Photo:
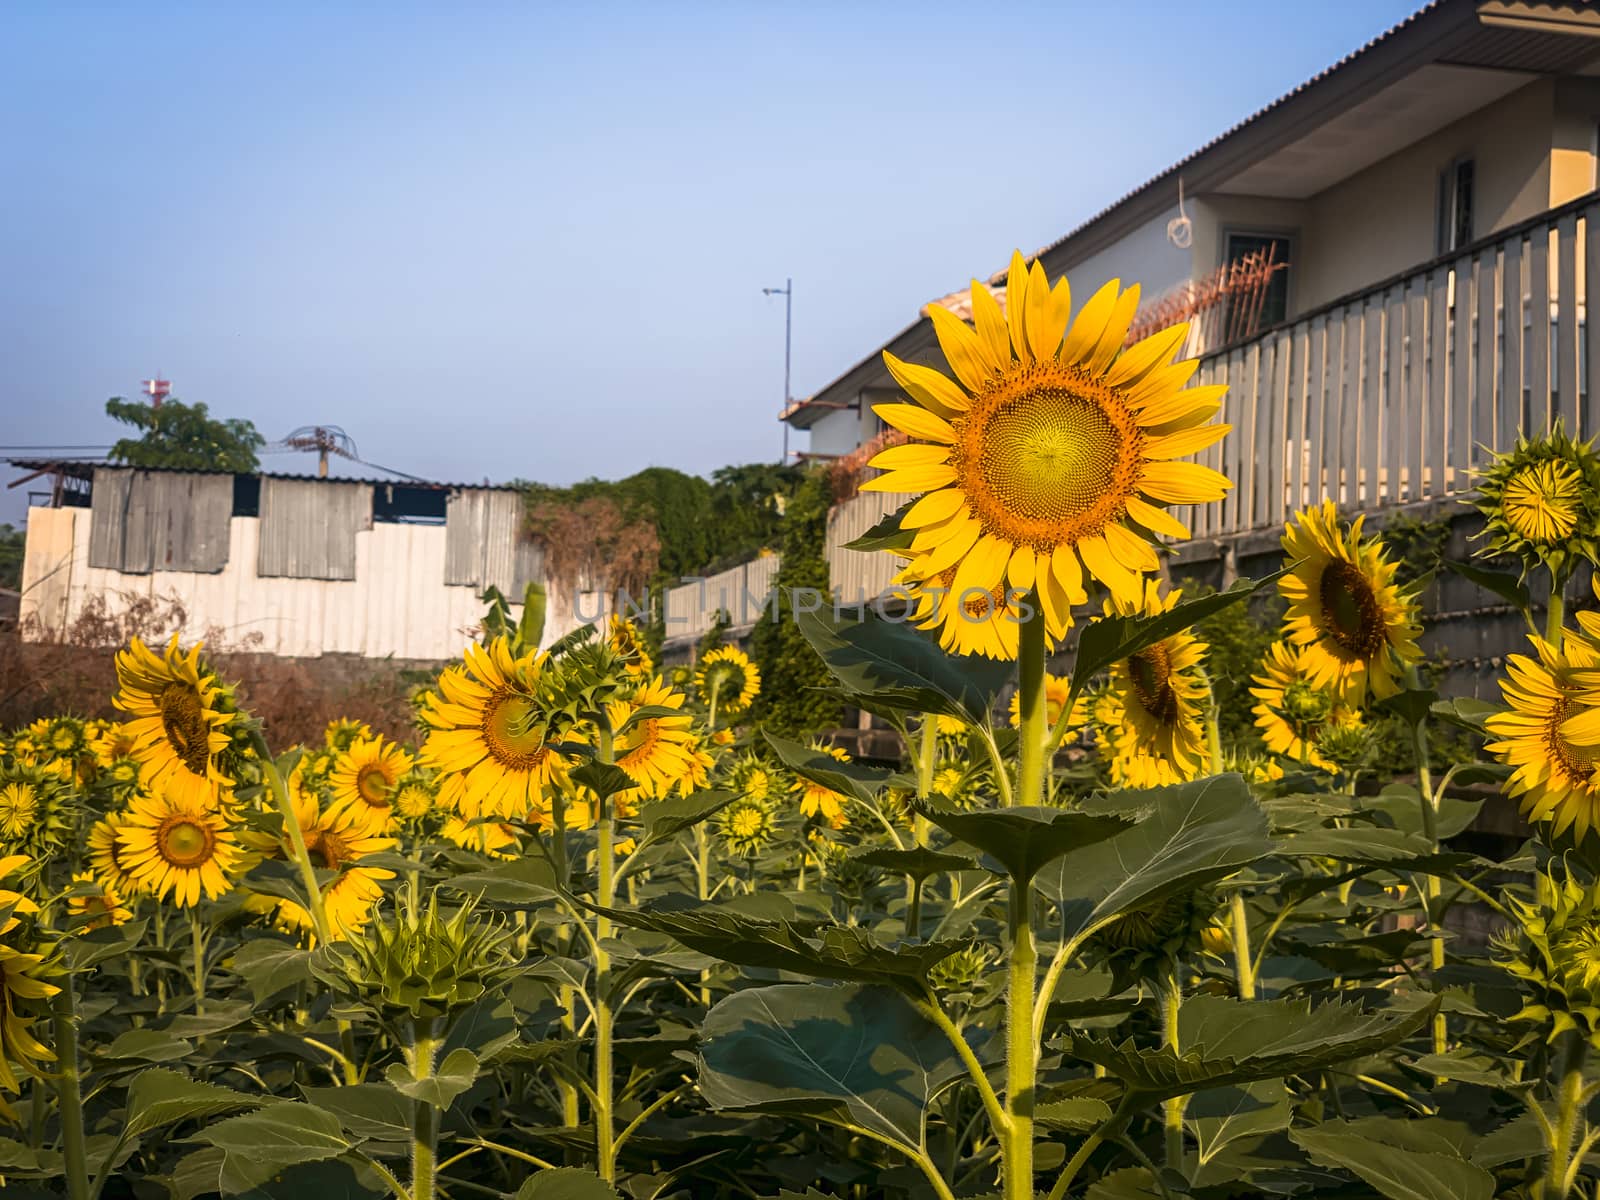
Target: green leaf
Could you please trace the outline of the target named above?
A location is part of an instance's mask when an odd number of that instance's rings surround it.
[[[1439,700],[1438,693],[1431,689],[1405,689],[1383,701],[1381,707],[1397,716],[1410,726],[1415,727],[1425,720]]]
[[[868,806],[874,804],[878,793],[896,774],[895,770],[854,762],[843,762],[826,753],[764,731],[766,739],[786,766],[802,777],[838,793],[852,797]]]
[[[909,1147],[922,1146],[928,1104],[948,1085],[968,1074],[944,1034],[896,989],[866,984],[843,985],[785,984],[738,991],[711,1008],[702,1025],[700,1089],[714,1109],[809,1115],[852,1122]]]
[[[1075,682],[1083,684],[1115,663],[1151,646],[1273,586],[1286,571],[1279,571],[1256,580],[1242,579],[1226,590],[1180,602],[1169,611],[1153,616],[1107,616],[1096,619],[1085,626],[1080,638],[1072,675]]]
[[[1487,736],[1485,722],[1489,717],[1508,710],[1503,705],[1475,698],[1458,697],[1439,701],[1432,706],[1431,713],[1445,721],[1483,736]]]
[[[378,1082],[344,1086],[304,1089],[306,1099],[318,1107],[334,1114],[339,1120],[341,1126],[353,1139],[389,1142],[409,1142],[412,1136],[413,1106],[410,1100],[390,1086]]]
[[[134,1028],[120,1034],[100,1052],[101,1057],[114,1060],[171,1061],[185,1057],[192,1050],[191,1044],[162,1031]]]
[[[106,960],[123,957],[143,940],[149,921],[141,919],[123,924],[89,931],[67,939],[65,945],[69,967],[74,972],[84,971]]]
[[[882,847],[852,854],[852,859],[873,867],[921,880],[933,875],[954,871],[973,869],[978,865],[969,857],[944,853],[921,846],[903,850]]]
[[[589,788],[602,798],[638,787],[639,783],[623,769],[613,764],[592,761],[572,769],[569,773],[572,780]],[[674,715],[681,715],[674,710]]]
[[[310,952],[295,945],[259,934],[241,944],[224,964],[227,968],[243,978],[257,1006],[310,979]]]
[[[955,716],[977,725],[987,722],[997,694],[1012,680],[1016,670],[1011,662],[947,655],[933,640],[906,624],[883,619],[869,609],[837,619],[827,610],[797,613],[797,626],[846,692],[904,711]]]
[[[1544,1136],[1534,1113],[1525,1112],[1480,1138],[1471,1150],[1471,1161],[1477,1166],[1491,1168],[1514,1162],[1536,1162],[1548,1153]]]
[[[557,882],[552,868],[544,858],[531,856],[503,863],[481,871],[463,873],[441,881],[441,886],[471,895],[486,903],[503,908],[541,908],[558,901]]]
[[[1290,1136],[1316,1163],[1346,1169],[1391,1200],[1492,1200],[1495,1193],[1495,1178],[1486,1170],[1454,1154],[1401,1148],[1377,1139],[1366,1121],[1349,1122],[1334,1120],[1312,1127],[1291,1130]]]
[[[1282,1079],[1267,1079],[1240,1085],[1206,1089],[1193,1095],[1186,1106],[1185,1123],[1195,1136],[1197,1147],[1197,1166],[1203,1167],[1215,1158],[1227,1144],[1243,1138],[1257,1136],[1287,1128],[1291,1122],[1292,1112],[1286,1085]]]
[[[1281,840],[1277,853],[1287,857],[1333,858],[1343,862],[1367,865],[1382,865],[1431,856],[1435,847],[1420,833],[1391,828],[1363,825],[1341,828],[1320,828],[1294,833]]]
[[[1443,559],[1440,564],[1450,571],[1486,590],[1524,612],[1531,607],[1530,594],[1525,584],[1516,573],[1490,570],[1479,567],[1472,563],[1455,560]]]
[[[1068,854],[1038,878],[1042,892],[1064,906],[1065,936],[1074,937],[1098,927],[1122,914],[1215,881],[1270,855],[1276,848],[1268,836],[1267,820],[1241,776],[1229,774],[1158,789],[1115,793],[1102,803],[1141,814],[1133,826],[1102,844]]]
[[[661,842],[695,826],[710,818],[736,798],[733,793],[723,790],[707,790],[693,793],[687,796],[673,796],[665,799],[652,801],[642,807],[640,815],[644,825],[645,835],[641,842],[641,847]]]
[[[176,1071],[157,1067],[138,1072],[128,1090],[123,1136],[133,1138],[160,1127],[180,1120],[214,1116],[239,1108],[259,1107],[265,1100],[223,1087],[194,1080]]]
[[[907,502],[894,512],[885,516],[864,534],[845,544],[844,549],[863,551],[908,550],[916,531],[901,529],[902,518],[917,501],[913,500]]]
[[[1142,1049],[1130,1038],[1120,1044],[1074,1031],[1058,1043],[1076,1057],[1105,1067],[1110,1075],[1151,1100],[1322,1069],[1395,1046],[1429,1024],[1438,1002],[1408,1011],[1369,1013],[1352,1004],[1332,1001],[1312,1010],[1309,1000],[1243,1002],[1227,997],[1203,995],[1187,999],[1180,1010],[1178,1046],[1191,1048],[1178,1054],[1168,1047]]]
[[[536,581],[526,584],[523,601],[524,610],[518,624],[517,639],[519,649],[524,653],[536,650],[542,638],[545,624],[547,603],[546,590],[542,583]]]
[[[469,1050],[463,1047],[451,1051],[435,1068],[431,1074],[418,1079],[403,1063],[391,1063],[385,1072],[385,1077],[391,1086],[403,1095],[441,1110],[447,1109],[457,1096],[471,1088],[479,1073],[479,1059]]]
[[[1094,847],[1131,829],[1130,818],[1116,815],[1095,815],[1049,807],[1025,807],[968,811],[917,804],[917,812],[959,840],[997,859],[1011,876],[1025,886],[1044,866],[1068,853]]]
[[[191,1140],[212,1146],[223,1153],[219,1174],[220,1189],[225,1193],[246,1192],[264,1183],[286,1167],[333,1158],[351,1148],[352,1142],[345,1136],[335,1115],[305,1103],[288,1102],[276,1104],[207,1127]]]
[[[1091,1097],[1074,1097],[1040,1104],[1036,1107],[1035,1120],[1039,1126],[1050,1131],[1082,1134],[1094,1131],[1111,1118],[1112,1110],[1105,1101]]]
[[[588,1170],[574,1167],[546,1168],[528,1176],[516,1192],[513,1200],[618,1200],[618,1193],[596,1174]]]
[[[666,934],[696,951],[736,965],[787,970],[819,978],[879,982],[922,980],[930,968],[968,944],[962,940],[943,940],[887,946],[877,940],[867,929],[828,922],[753,918],[722,904],[707,904],[671,911],[656,909],[608,909],[586,904],[593,911],[603,913],[622,925]]]

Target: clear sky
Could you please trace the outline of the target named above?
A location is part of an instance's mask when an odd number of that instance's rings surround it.
[[[442,480],[616,478],[654,464],[707,474],[719,465],[779,456],[784,303],[760,291],[794,276],[794,394],[813,392],[910,322],[921,304],[1003,266],[1012,248],[1035,249],[1409,14],[1421,0],[1088,3],[811,3],[186,5],[0,2],[0,143],[5,180],[0,225],[0,444],[109,444],[120,432],[102,406],[159,370],[182,399],[253,420],[269,440],[313,422],[343,425],[367,460]],[[19,520],[25,488],[0,492],[0,520]],[[273,454],[271,469],[307,470],[310,459]]]

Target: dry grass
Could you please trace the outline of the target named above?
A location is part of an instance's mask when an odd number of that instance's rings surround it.
[[[82,717],[118,718],[110,701],[117,687],[113,653],[135,636],[160,647],[187,616],[177,597],[124,596],[113,606],[94,596],[63,637],[38,637],[37,630],[8,629],[0,633],[0,728],[16,728],[42,716],[68,713]],[[239,704],[263,722],[269,743],[276,749],[319,740],[327,723],[337,717],[357,718],[397,741],[415,741],[406,674],[400,665],[345,656],[301,659],[262,654],[256,648],[260,635],[231,643],[216,629],[206,636],[207,654],[223,679],[238,686]]]

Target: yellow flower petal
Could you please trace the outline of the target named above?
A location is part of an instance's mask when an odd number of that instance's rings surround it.
[[[1059,360],[1066,363],[1077,363],[1087,358],[1097,345],[1116,306],[1120,280],[1113,279],[1106,282],[1085,304],[1072,324],[1058,353]]]
[[[896,381],[915,401],[935,414],[946,418],[957,415],[969,408],[970,398],[959,385],[935,369],[903,361],[887,351],[883,351],[883,358],[886,366]]]
[[[1138,576],[1116,560],[1103,538],[1084,538],[1078,542],[1077,549],[1090,573],[1105,586],[1113,599],[1136,603],[1143,590]]]
[[[904,529],[920,529],[947,520],[961,510],[964,500],[960,491],[955,489],[942,489],[929,493],[913,503],[902,518],[900,526]]]
[[[974,278],[971,282],[971,302],[974,326],[979,336],[980,347],[986,352],[986,360],[989,371],[995,373],[1007,370],[1014,361],[1006,318],[993,294],[979,281]]]
[[[1087,602],[1087,594],[1083,585],[1082,570],[1076,553],[1072,547],[1065,545],[1058,545],[1054,550],[1051,557],[1051,572],[1062,588],[1071,604],[1083,604]]]
[[[1027,336],[1034,358],[1044,360],[1054,357],[1064,335],[1070,313],[1070,295],[1064,278],[1060,286],[1062,290],[1059,301],[1052,292],[1042,266],[1035,260],[1028,281],[1028,305],[1025,315]]]
[[[1227,477],[1212,469],[1198,464],[1183,462],[1149,462],[1144,468],[1139,487],[1144,494],[1163,503],[1188,505],[1210,503],[1221,499],[1234,485]]]
[[[1231,431],[1232,426],[1225,423],[1217,423],[1179,431],[1163,436],[1148,439],[1145,443],[1144,454],[1148,459],[1173,459],[1189,457],[1214,444]]]
[[[1109,550],[1117,562],[1131,571],[1153,572],[1159,569],[1159,561],[1150,544],[1120,525],[1112,524],[1105,528],[1103,536]]]
[[[1119,296],[1093,351],[1087,361],[1087,369],[1093,374],[1103,373],[1127,338],[1130,325],[1138,307],[1140,287],[1135,283]]]
[[[946,464],[904,468],[876,477],[862,484],[859,490],[909,494],[932,491],[946,486],[957,479],[956,472]]]
[[[1169,362],[1172,356],[1187,340],[1189,329],[1188,322],[1180,322],[1147,337],[1122,352],[1108,370],[1106,381],[1110,386],[1123,387],[1140,379],[1157,366]]]
[[[905,468],[916,468],[934,466],[947,462],[950,452],[948,446],[912,443],[894,446],[879,452],[870,460],[868,465],[877,469],[889,471]]]
[[[1186,538],[1190,536],[1189,528],[1174,518],[1165,510],[1151,505],[1137,497],[1130,497],[1127,502],[1128,515],[1139,524],[1152,532],[1178,538]]]
[[[873,405],[873,412],[893,428],[917,438],[948,444],[954,441],[954,431],[944,419],[922,406],[895,403]]]
[[[975,392],[981,389],[992,373],[981,339],[975,330],[942,306],[935,304],[927,311],[946,359],[957,378],[969,391]]]
[[[1035,574],[1035,552],[1029,547],[1018,547],[1013,553],[1007,569],[1007,578],[1011,586],[1021,592],[1027,592],[1034,586]]]
[[[1036,358],[1026,335],[1026,316],[1030,283],[1029,272],[1020,251],[1014,250],[1009,269],[1006,293],[1006,314],[1011,342],[1020,361],[1027,366]]]

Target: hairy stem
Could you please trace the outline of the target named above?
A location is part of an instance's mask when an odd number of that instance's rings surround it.
[[[89,1184],[81,1080],[78,1056],[78,1037],[74,979],[69,975],[64,978],[52,1003],[52,1014],[57,1070],[54,1080],[61,1120],[63,1163],[69,1200],[88,1200]]]
[[[612,934],[611,920],[602,913],[595,916],[595,944],[592,952],[595,966],[592,1011],[595,1029],[593,1099],[598,1174],[607,1182],[614,1182],[616,1175],[616,1151],[613,1119],[613,1015],[611,1003],[609,954],[603,946]],[[614,819],[609,797],[601,797],[598,808],[597,835],[597,902],[603,909],[613,906],[615,887],[613,853]],[[607,764],[614,762],[613,740],[610,730],[601,726],[597,760]]]
[[[1033,612],[1020,626],[1018,663],[1020,735],[1020,759],[1017,790],[1013,802],[1025,806],[1038,806],[1043,804],[1045,774],[1047,767],[1047,738],[1045,680],[1045,624],[1037,593],[1030,596]]]
[[[1006,1127],[1001,1130],[1005,1200],[1034,1200],[1033,1135],[1037,1055],[1034,1027],[1035,990],[1037,975],[1037,951],[1031,928],[1033,900],[1031,888],[1021,880],[1012,879],[1009,903],[1010,951],[1006,1022]]]
[[[1581,1035],[1569,1032],[1567,1036],[1567,1051],[1557,1098],[1557,1118],[1551,1133],[1545,1187],[1542,1200],[1563,1200],[1569,1193],[1568,1168],[1577,1134],[1578,1124],[1583,1114],[1581,1100],[1587,1044]]]
[[[1188,1096],[1177,1096],[1164,1101],[1165,1165],[1171,1170],[1182,1173],[1184,1162],[1184,1114]],[[1170,966],[1162,987],[1161,1008],[1163,1023],[1163,1047],[1171,1050],[1175,1055],[1181,1053],[1179,1042],[1179,1019],[1182,997],[1178,966],[1174,961]]]
[[[435,1195],[436,1149],[438,1126],[438,1112],[431,1103],[418,1099],[413,1101],[413,1120],[411,1200],[433,1200]],[[420,1080],[432,1077],[435,1067],[436,1044],[433,1018],[416,1018],[413,1022],[411,1065],[413,1078]]]
[[[1230,898],[1230,930],[1236,971],[1239,999],[1251,1000],[1256,998],[1256,983],[1249,937],[1248,917],[1242,890],[1234,888]]]

